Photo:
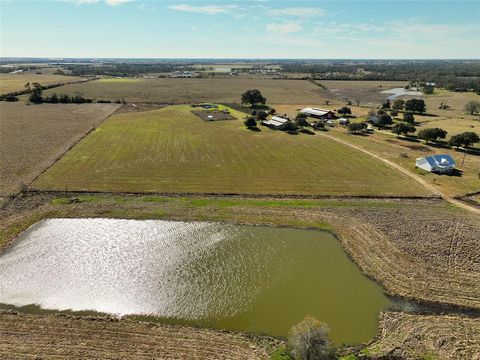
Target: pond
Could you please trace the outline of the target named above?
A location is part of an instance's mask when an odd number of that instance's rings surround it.
[[[158,317],[163,321],[286,337],[291,326],[300,321],[308,314],[329,324],[334,342],[357,343],[367,341],[376,333],[378,313],[391,304],[379,285],[365,277],[354,263],[347,257],[338,241],[332,234],[323,231],[261,226],[249,226],[204,222],[186,222],[151,220],[83,219],[50,219],[39,222],[22,233],[0,257],[0,303],[21,307],[34,304],[43,309],[82,311],[88,310],[119,315],[141,314]]]

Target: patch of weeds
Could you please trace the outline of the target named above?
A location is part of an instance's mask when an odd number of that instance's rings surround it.
[[[272,360],[290,360],[292,359],[288,353],[285,346],[281,346],[281,347],[276,348],[270,355],[269,359]]]
[[[349,355],[341,357],[340,356],[339,360],[356,360],[359,358],[355,355]]]

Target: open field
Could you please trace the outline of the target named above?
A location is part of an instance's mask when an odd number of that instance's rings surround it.
[[[417,315],[393,312],[386,312],[382,314],[380,325],[380,338],[368,347],[364,352],[374,358],[394,358],[399,357],[409,359],[476,359],[480,358],[480,321],[475,318],[470,318],[448,315],[437,316],[431,315]]]
[[[36,82],[40,83],[42,85],[47,85],[74,81],[81,80],[80,77],[60,75],[48,74],[35,74],[35,72],[29,72],[25,73],[19,73],[15,74],[7,73],[0,73],[0,95],[12,92],[25,90],[24,85],[29,82],[31,83]]]
[[[33,183],[33,188],[43,190],[69,190],[135,192],[186,193],[288,194],[311,195],[422,196],[429,195],[428,191],[405,175],[369,156],[317,135],[293,135],[264,128],[257,132],[246,129],[241,120],[206,122],[191,113],[192,108],[185,105],[167,107],[154,111],[119,114],[109,119],[83,140]],[[241,113],[231,110],[232,116],[243,117]]]
[[[0,312],[0,358],[23,359],[27,358],[48,359],[96,358],[101,359],[151,359],[160,357],[164,359],[267,359],[268,355],[267,349],[255,342],[253,338],[240,334],[178,326],[172,326],[123,320],[119,321],[111,318],[86,318],[61,315],[32,315],[4,312]]]
[[[28,105],[21,103],[10,103],[0,102],[1,127],[0,156],[1,161],[0,188],[0,197],[17,192],[23,184],[28,184],[39,174],[51,164],[77,141],[117,109],[119,105],[105,104],[88,104],[78,105],[70,104],[66,105],[56,104]]]
[[[432,184],[440,190],[450,196],[461,196],[467,193],[476,192],[480,190],[480,156],[471,154],[466,156],[464,164],[462,167],[463,152],[441,147],[426,145],[422,142],[417,142],[399,139],[395,136],[379,132],[366,136],[357,136],[348,134],[344,128],[336,128],[331,130],[328,134],[368,150],[400,165],[406,169],[419,175],[426,181]],[[461,176],[439,175],[422,171],[415,168],[415,159],[430,154],[450,154],[457,161],[457,167],[461,172]]]
[[[81,95],[88,98],[113,100],[124,99],[128,102],[154,102],[174,104],[201,102],[239,102],[242,93],[249,89],[260,89],[269,102],[276,103],[307,103],[316,102],[328,92],[310,82],[302,80],[226,79],[190,79],[157,78],[153,79],[108,79],[93,81],[87,83],[67,85],[59,89],[45,91],[46,95],[54,92],[72,95]]]

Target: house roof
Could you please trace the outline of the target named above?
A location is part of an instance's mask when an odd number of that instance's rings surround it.
[[[447,154],[443,154],[441,155],[432,155],[424,157],[424,159],[428,162],[430,166],[434,167],[447,168],[455,166],[455,162],[453,158],[449,155]]]
[[[308,107],[301,110],[300,109],[300,113],[308,114],[310,115],[323,116],[329,113],[333,113],[332,111],[318,108],[314,108]]]

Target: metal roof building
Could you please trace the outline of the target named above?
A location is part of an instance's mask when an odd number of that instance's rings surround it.
[[[263,125],[276,129],[282,129],[286,124],[289,120],[287,119],[276,116],[273,116],[271,119],[267,120],[263,120],[262,123]]]
[[[416,167],[420,168],[427,171],[432,172],[442,173],[451,172],[455,167],[455,161],[451,156],[447,154],[441,155],[432,155],[416,159]]]
[[[334,112],[330,110],[326,110],[324,109],[307,107],[301,110],[300,109],[300,113],[313,117],[320,119],[327,119],[334,118],[335,116]]]

